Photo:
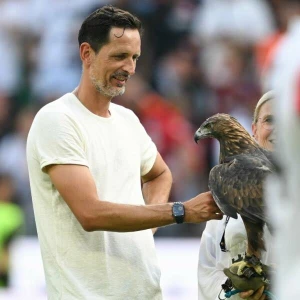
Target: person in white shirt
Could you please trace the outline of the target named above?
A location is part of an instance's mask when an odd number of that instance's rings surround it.
[[[81,81],[75,91],[67,94],[43,107],[37,114],[30,129],[27,142],[27,157],[32,197],[47,286],[48,299],[85,299],[89,300],[100,299],[161,299],[160,276],[151,229],[175,223],[190,222],[198,223],[212,219],[222,219],[222,214],[214,202],[210,192],[203,193],[183,203],[167,203],[172,183],[172,175],[156,148],[154,144],[133,112],[119,105],[110,102],[112,98],[124,93],[126,82],[135,72],[136,62],[141,53],[141,22],[130,13],[111,6],[104,6],[87,17],[81,27],[78,35],[80,56],[83,68]]]
[[[207,222],[206,227],[202,235],[200,245],[198,271],[198,300],[218,300],[220,294],[223,298],[221,291],[221,285],[225,282],[227,278],[222,269],[229,267],[236,260],[244,256],[247,244],[247,238],[245,229],[241,218],[236,219],[230,218],[227,223],[225,215],[221,221],[211,221]],[[253,135],[259,145],[266,149],[273,150],[274,144],[276,140],[274,129],[272,108],[271,105],[274,99],[272,91],[263,95],[257,104],[254,113],[252,125],[252,129]],[[257,291],[249,291],[240,293],[231,297],[231,299],[239,299],[264,300],[266,296],[263,292],[263,287]],[[272,245],[270,244],[271,236],[266,226],[265,228],[264,237],[266,244],[267,251],[262,254],[262,262],[268,265],[272,263]],[[220,245],[224,233],[225,246],[222,250]]]

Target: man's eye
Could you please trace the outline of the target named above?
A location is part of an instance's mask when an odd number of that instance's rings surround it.
[[[114,57],[118,60],[121,60],[125,58],[125,56],[123,55],[117,55]]]

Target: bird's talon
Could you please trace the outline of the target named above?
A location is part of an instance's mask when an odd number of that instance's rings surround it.
[[[252,267],[257,274],[259,275],[263,275],[262,263],[261,262],[259,258],[254,255],[250,256],[246,255],[246,257],[244,259],[245,262],[248,267]]]
[[[244,259],[247,263],[249,263],[254,266],[261,265],[261,263],[260,259],[255,256],[256,255],[252,255],[250,256],[246,255]]]

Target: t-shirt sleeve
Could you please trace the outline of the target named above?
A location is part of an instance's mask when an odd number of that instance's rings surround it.
[[[31,142],[34,143],[36,156],[40,164],[40,168],[43,170],[46,166],[53,164],[75,164],[88,166],[85,149],[85,140],[83,134],[75,120],[71,117],[64,113],[59,112],[40,112],[37,116],[33,124],[31,135]]]

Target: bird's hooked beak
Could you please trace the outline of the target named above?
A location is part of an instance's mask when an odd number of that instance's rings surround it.
[[[200,138],[198,132],[198,130],[197,130],[194,135],[194,140],[198,145],[198,141]]]
[[[212,137],[212,134],[210,130],[202,126],[195,132],[194,136],[194,140],[198,145],[198,141],[201,139],[208,138],[208,137]]]

